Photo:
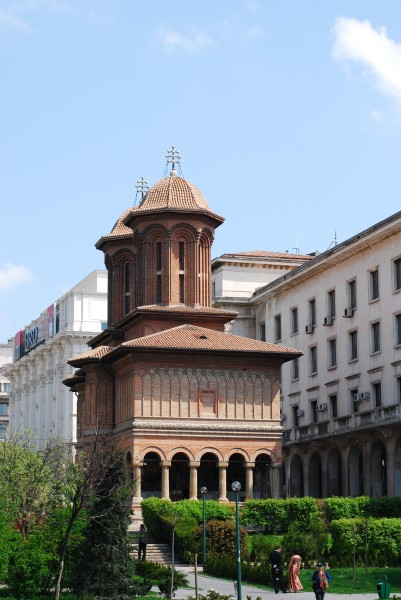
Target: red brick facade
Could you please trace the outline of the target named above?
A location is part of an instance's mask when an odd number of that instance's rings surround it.
[[[134,507],[147,495],[175,498],[200,496],[199,488],[206,485],[211,496],[225,502],[231,496],[231,477],[241,481],[244,497],[280,496],[281,435],[279,370],[282,363],[299,355],[295,350],[224,333],[224,325],[236,317],[235,313],[210,308],[210,276],[211,248],[215,229],[224,220],[212,212],[201,194],[192,184],[173,174],[154,186],[146,195],[139,206],[124,213],[108,236],[102,237],[96,246],[105,253],[105,261],[109,274],[109,321],[107,330],[92,340],[92,351],[71,359],[70,363],[80,369],[65,383],[78,393],[78,437],[82,444],[96,422],[113,434],[126,454],[127,468],[136,481]]]

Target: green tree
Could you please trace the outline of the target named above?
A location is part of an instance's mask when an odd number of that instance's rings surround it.
[[[100,451],[100,462],[103,468],[98,471],[91,490],[92,496],[87,505],[88,516],[89,520],[84,541],[80,549],[81,559],[76,566],[76,572],[80,576],[75,586],[80,595],[89,594],[96,596],[119,597],[129,591],[129,582],[132,570],[132,560],[129,554],[130,550],[127,531],[130,520],[131,511],[128,502],[132,492],[132,486],[126,484],[124,462],[122,454],[107,446]]]

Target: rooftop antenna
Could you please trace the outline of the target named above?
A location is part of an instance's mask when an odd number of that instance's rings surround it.
[[[301,248],[295,247],[291,249],[295,250],[295,254],[298,255],[300,254],[300,249]]]
[[[141,202],[149,189],[149,187],[148,182],[143,178],[145,177],[141,176],[141,179],[137,181],[136,185],[135,186],[137,191],[136,192],[135,201],[135,205],[137,205],[138,195],[140,195]]]
[[[171,149],[167,151],[166,155],[167,161],[165,172],[165,176],[167,175],[168,165],[171,164],[172,166],[171,173],[170,171],[170,176],[176,176],[177,174],[175,167],[177,165],[178,165],[179,173],[182,177],[182,173],[180,163],[181,157],[179,151],[175,149],[175,148],[174,144]]]
[[[333,246],[335,247],[336,246],[338,242],[337,243],[337,239],[336,230],[334,233],[334,237],[333,241],[332,241],[327,249],[328,250]]]

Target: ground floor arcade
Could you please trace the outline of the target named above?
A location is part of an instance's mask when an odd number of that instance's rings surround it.
[[[348,496],[354,497],[364,495],[374,497],[401,495],[401,429],[383,428],[346,436],[316,440],[289,446],[285,449],[284,474],[284,494],[289,497],[311,496],[315,497]]]

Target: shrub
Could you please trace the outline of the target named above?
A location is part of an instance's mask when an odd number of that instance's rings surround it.
[[[207,523],[206,527],[206,531],[208,554],[224,556],[235,560],[237,554],[236,539],[236,524],[232,521],[222,521],[214,520]],[[240,530],[240,538],[241,556],[244,561],[248,558],[247,533],[242,527]],[[200,526],[197,531],[197,535],[199,536],[202,529]]]
[[[332,553],[339,566],[349,566],[353,564],[355,548],[355,561],[357,565],[363,565],[367,554],[370,566],[377,566],[384,567],[401,565],[401,519],[340,519],[331,523],[332,543]]]
[[[300,530],[296,524],[290,526],[287,533],[283,537],[282,545],[283,555],[290,557],[294,548],[297,549],[304,562],[316,562],[326,557],[328,552],[329,534],[326,524],[323,519],[319,519],[307,529]]]

